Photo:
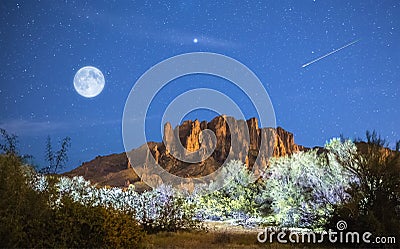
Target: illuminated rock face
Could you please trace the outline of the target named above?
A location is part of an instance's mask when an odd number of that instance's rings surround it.
[[[212,157],[216,162],[223,163],[231,151],[234,159],[242,160],[244,162],[248,160],[250,165],[254,164],[254,161],[258,154],[268,157],[272,156],[275,157],[283,156],[297,152],[305,148],[294,143],[293,134],[279,127],[275,129],[271,128],[258,128],[258,119],[252,118],[246,121],[240,120],[236,120],[231,117],[218,116],[209,122],[203,121],[203,122],[187,120],[173,130],[170,123],[165,123],[164,138],[166,151],[164,154],[168,156],[172,150],[174,155],[183,153],[182,149],[186,149],[184,155],[201,150],[202,147],[211,148],[216,147]],[[202,132],[207,129],[211,130],[215,134],[216,142],[206,136],[202,136]],[[266,164],[267,157],[260,163]],[[232,141],[232,137],[235,137],[235,142]],[[182,146],[180,148],[179,141]],[[248,150],[247,154],[244,152]]]
[[[246,164],[249,169],[262,170],[267,167],[269,158],[288,155],[305,149],[301,146],[297,146],[294,142],[293,134],[281,128],[259,128],[257,118],[252,118],[248,120],[237,120],[232,117],[222,116],[218,116],[209,122],[205,121],[191,120],[184,121],[181,125],[177,126],[173,129],[171,123],[166,123],[164,127],[164,142],[158,143],[149,143],[129,152],[128,154],[133,167],[143,170],[143,174],[150,175],[151,166],[156,163],[169,172],[175,175],[183,177],[198,177],[207,175],[213,172],[220,167],[223,163],[232,160],[239,160]]]
[[[215,171],[224,163],[234,159],[242,161],[250,170],[257,165],[257,169],[266,169],[269,158],[289,155],[305,148],[295,144],[293,134],[281,128],[259,128],[257,118],[252,118],[248,120],[237,120],[232,117],[218,116],[209,122],[194,120],[188,120],[173,129],[170,123],[165,123],[163,142],[149,142],[129,152],[129,161],[123,156],[113,157],[113,160],[106,164],[107,169],[99,169],[97,165],[97,171],[93,173],[90,164],[96,164],[98,159],[84,164],[73,171],[74,175],[82,175],[88,179],[104,185],[123,186],[128,179],[130,183],[137,181],[141,175],[152,176],[151,168],[152,164],[157,163],[167,171],[173,174],[183,177],[198,177],[207,175]],[[125,170],[131,170],[132,167],[139,168],[144,172],[139,172],[139,177],[135,174],[128,174]],[[125,169],[113,168],[113,165],[120,165],[125,163]],[[105,156],[103,160],[107,159],[111,156]],[[100,178],[103,182],[97,182]]]

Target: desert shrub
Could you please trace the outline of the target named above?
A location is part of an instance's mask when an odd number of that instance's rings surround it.
[[[138,205],[135,209],[137,218],[148,232],[168,231],[172,231],[193,229],[197,229],[200,225],[200,221],[194,218],[197,210],[195,203],[190,201],[190,199],[170,186],[163,185],[154,190],[142,193],[139,197]]]
[[[242,162],[233,160],[229,162],[222,170],[221,174],[224,182],[224,187],[207,194],[201,193],[203,192],[198,193],[198,204],[200,209],[199,216],[205,219],[228,219],[232,218],[237,219],[246,219],[250,217],[258,215],[258,204],[256,200],[259,192],[259,188],[263,186],[257,184],[254,175],[246,167]],[[213,189],[212,185],[209,189]]]
[[[16,155],[18,154],[17,145],[18,139],[16,135],[14,134],[10,134],[4,129],[0,128],[0,135],[1,139],[0,146],[0,150],[4,152],[7,155]]]
[[[48,221],[51,217],[51,209],[47,206],[45,197],[39,194],[28,186],[26,179],[23,173],[23,167],[20,158],[12,154],[0,155],[0,232],[0,247],[32,247],[36,245],[41,246],[47,246],[41,243],[40,238],[44,238],[48,235],[45,227]]]
[[[0,152],[1,152],[5,155],[17,157],[20,161],[25,163],[34,157],[30,156],[32,155],[20,154],[18,148],[18,136],[14,134],[9,134],[5,129],[1,128],[0,129]]]
[[[148,232],[169,231],[173,231],[191,229],[195,229],[199,227],[199,220],[194,219],[196,214],[196,205],[189,194],[186,195],[177,191],[172,187],[163,185],[156,189],[139,194],[132,189],[110,188],[104,187],[100,188],[92,185],[82,177],[75,177],[71,178],[65,177],[58,177],[55,184],[55,190],[53,194],[52,205],[56,206],[61,204],[63,196],[68,196],[72,200],[86,206],[111,208],[122,211],[130,212],[133,216]],[[35,189],[40,189],[47,185],[41,177],[36,177],[32,185],[37,186]],[[55,176],[47,176],[47,181],[51,180]]]
[[[354,148],[354,144],[349,141],[343,143],[338,139],[334,139],[325,145],[325,151],[319,154],[317,150],[313,150],[306,152],[301,152],[285,157],[272,159],[269,168],[264,177],[266,190],[262,193],[260,198],[266,203],[270,204],[272,213],[273,220],[277,225],[295,227],[319,227],[325,224],[332,213],[334,205],[348,199],[349,197],[345,190],[350,187],[350,183],[357,182],[356,176],[350,171],[345,169],[341,164],[336,161],[332,151],[343,151],[341,147],[345,147]],[[340,155],[344,158],[351,158],[351,154],[346,154]]]
[[[66,137],[61,140],[60,143],[60,147],[61,147],[58,151],[54,151],[52,145],[50,136],[48,136],[46,142],[45,158],[48,164],[47,167],[42,168],[40,171],[43,173],[50,174],[50,173],[54,174],[58,173],[58,171],[64,167],[66,162],[68,161],[68,157],[67,153],[69,148],[71,145],[71,141],[70,137]]]
[[[372,233],[376,236],[383,235],[400,237],[400,151],[400,143],[398,142],[394,151],[388,149],[385,140],[380,137],[374,132],[367,132],[366,141],[360,141],[358,144],[358,149],[353,160],[349,161],[343,160],[339,153],[335,154],[338,161],[346,168],[358,176],[359,180],[359,184],[352,185],[348,192],[351,197],[347,202],[336,204],[334,215],[326,227],[333,227],[339,219],[347,222],[349,229],[362,232],[368,231]]]
[[[79,203],[75,202],[68,197],[63,197],[62,202],[58,207],[54,209],[55,213],[54,217],[54,221],[51,225],[54,232],[59,235],[56,242],[58,246],[71,248],[82,247],[102,247],[106,229],[103,229],[104,218],[105,214],[104,210],[100,207],[88,207]]]
[[[141,248],[145,239],[145,234],[137,221],[133,218],[132,214],[110,208],[98,206],[94,207],[87,206],[75,201],[68,197],[63,197],[61,204],[55,211],[55,216],[53,224],[54,231],[58,234],[56,242],[56,246],[72,248],[82,247],[91,248],[105,247],[112,248]]]
[[[105,215],[105,219],[103,223],[103,228],[105,231],[104,242],[107,247],[112,248],[143,248],[146,241],[145,233],[143,232],[143,228],[139,224],[133,217],[133,213],[129,212],[125,212],[113,209],[102,209]]]
[[[0,248],[7,248],[23,247],[34,248],[65,247],[117,247],[140,248],[143,244],[145,234],[140,226],[130,213],[100,206],[91,206],[82,204],[65,195],[59,199],[53,179],[45,179],[40,176],[34,177],[33,169],[23,165],[20,158],[11,154],[6,155],[0,155],[0,211]],[[41,184],[36,189],[32,188],[32,178]]]

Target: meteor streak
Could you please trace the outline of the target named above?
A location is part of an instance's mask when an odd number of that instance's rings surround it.
[[[302,64],[302,68],[304,68],[324,58],[341,50],[358,42],[360,40],[356,40],[343,46],[331,52],[326,54],[311,61],[303,65]]]

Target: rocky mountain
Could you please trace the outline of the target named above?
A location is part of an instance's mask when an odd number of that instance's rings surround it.
[[[129,161],[125,153],[97,157],[90,162],[86,162],[77,168],[63,175],[74,176],[79,175],[100,185],[121,186],[133,184],[140,189],[147,188],[141,179],[146,178],[146,182],[151,181],[161,181],[155,172],[151,170],[156,163],[169,173],[183,177],[195,178],[207,175],[218,169],[223,163],[234,159],[243,161],[249,169],[258,170],[265,169],[269,158],[289,155],[305,148],[294,143],[293,134],[281,128],[259,128],[257,118],[252,118],[246,121],[224,116],[218,116],[209,122],[194,120],[188,120],[173,129],[170,123],[165,123],[163,142],[150,142],[128,152]],[[136,169],[136,174],[132,167]]]

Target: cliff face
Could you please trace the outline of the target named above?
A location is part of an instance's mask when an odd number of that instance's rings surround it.
[[[244,162],[247,160],[249,168],[253,166],[256,158],[259,154],[263,157],[259,164],[266,165],[269,157],[279,157],[294,153],[304,149],[302,146],[298,146],[294,142],[293,134],[279,127],[277,129],[269,128],[259,128],[257,118],[252,118],[246,121],[242,120],[236,120],[231,117],[219,116],[208,122],[204,121],[200,123],[198,120],[193,121],[189,120],[173,129],[170,123],[166,123],[164,129],[164,143],[159,143],[156,149],[151,147],[150,150],[153,155],[161,155],[161,159],[167,157],[177,163],[172,157],[185,158],[194,161],[202,161],[206,159],[209,151],[215,149],[211,156],[214,161],[218,164],[222,164],[227,158],[240,160]],[[160,166],[167,166],[164,163]],[[134,156],[131,160],[135,161]]]
[[[171,123],[166,123],[164,127],[164,132],[163,143],[149,143],[148,146],[143,146],[128,153],[132,166],[139,171],[139,175],[143,175],[149,177],[156,174],[151,170],[156,162],[158,164],[167,171],[175,175],[183,177],[198,177],[207,175],[213,172],[220,167],[223,163],[232,160],[239,160],[245,163],[249,169],[253,169],[256,173],[260,170],[264,170],[268,163],[269,158],[283,156],[292,154],[301,150],[305,150],[305,148],[294,143],[294,138],[292,133],[288,132],[281,128],[259,128],[258,121],[255,117],[246,121],[242,120],[237,120],[231,117],[223,116],[218,116],[209,122],[205,121],[200,122],[188,120],[173,129]],[[151,179],[151,181],[158,181],[161,179]],[[147,153],[145,157],[142,153]]]
[[[119,154],[118,161],[114,155],[114,162],[106,163],[110,156],[98,158],[77,168],[66,175],[82,175],[86,178],[102,185],[123,186],[127,183],[138,182],[140,177],[146,177],[146,181],[162,181],[159,177],[151,171],[152,165],[156,163],[170,173],[183,177],[198,177],[207,175],[215,171],[224,163],[234,159],[243,161],[249,169],[265,169],[270,157],[279,157],[294,153],[305,148],[294,144],[293,134],[281,128],[259,128],[257,118],[252,118],[246,121],[242,120],[237,120],[232,117],[218,116],[209,122],[205,121],[186,121],[173,129],[170,123],[165,123],[163,142],[150,142],[128,153],[129,162],[124,154]],[[139,170],[139,176],[134,173],[128,174],[132,167]],[[104,162],[99,164],[99,160]]]

